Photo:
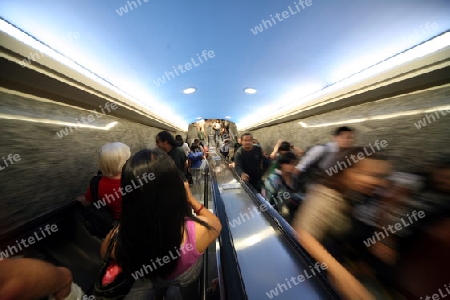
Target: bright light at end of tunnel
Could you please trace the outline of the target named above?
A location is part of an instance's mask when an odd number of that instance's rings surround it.
[[[197,89],[193,87],[189,87],[191,88],[187,88],[183,90],[183,93],[186,94],[190,94],[195,93]]]
[[[250,94],[254,94],[258,91],[256,89],[250,88],[245,88],[244,91],[245,93]]]
[[[231,119],[231,117],[229,116],[225,116],[225,119]]]

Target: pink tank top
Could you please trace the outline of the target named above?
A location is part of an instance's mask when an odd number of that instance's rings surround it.
[[[184,243],[180,247],[179,249],[172,251],[173,255],[179,257],[177,266],[175,270],[169,278],[171,279],[176,277],[182,274],[191,268],[194,264],[201,256],[204,253],[199,253],[196,248],[195,221],[187,219],[186,222],[187,237]]]

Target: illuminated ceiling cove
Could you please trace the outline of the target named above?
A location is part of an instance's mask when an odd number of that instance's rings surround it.
[[[448,31],[450,27],[450,1],[446,0],[386,0],[370,1],[350,0],[206,1],[156,0],[42,1],[19,0],[0,2],[1,18],[115,85],[172,123],[187,129],[187,124],[196,121],[198,117],[224,119],[226,115],[243,129],[284,107],[385,59]],[[31,52],[25,63],[39,63],[39,56]]]

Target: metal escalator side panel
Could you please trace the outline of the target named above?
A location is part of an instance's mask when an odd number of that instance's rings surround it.
[[[246,186],[234,189],[222,189],[219,196],[225,209],[225,221],[233,242],[233,252],[236,256],[247,298],[256,300],[275,297],[279,299],[338,299],[337,296],[321,277],[325,271],[321,270],[317,271],[299,250],[294,247],[292,242],[281,229],[284,225],[279,220],[273,219],[267,211],[272,207],[263,207],[249,195]],[[217,185],[219,189],[222,184],[230,184],[234,182],[239,182],[231,171],[220,161],[214,161],[212,165],[215,172],[213,176],[217,179]],[[217,213],[224,214],[222,206]]]
[[[216,210],[216,213],[222,225],[222,230],[219,237],[220,249],[219,253],[221,262],[220,267],[224,278],[219,282],[224,285],[225,293],[226,291],[225,299],[240,299],[244,300],[248,299],[246,293],[236,253],[233,245],[234,243],[229,227],[229,223],[225,211],[225,207],[219,191],[217,183],[212,171],[212,177],[214,178],[211,182],[211,184],[214,206]]]

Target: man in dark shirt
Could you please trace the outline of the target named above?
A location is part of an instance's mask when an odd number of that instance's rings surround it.
[[[168,131],[162,131],[157,134],[156,139],[156,143],[157,147],[165,151],[173,160],[183,176],[183,180],[187,169],[187,157],[185,151],[181,147],[177,147],[177,145],[173,137]]]
[[[261,190],[262,182],[261,178],[262,174],[261,166],[263,155],[261,147],[253,144],[253,137],[250,133],[246,133],[241,136],[242,148],[241,146],[237,151],[234,158],[235,164],[235,169],[237,173],[243,181],[249,184],[255,188],[259,193]]]

